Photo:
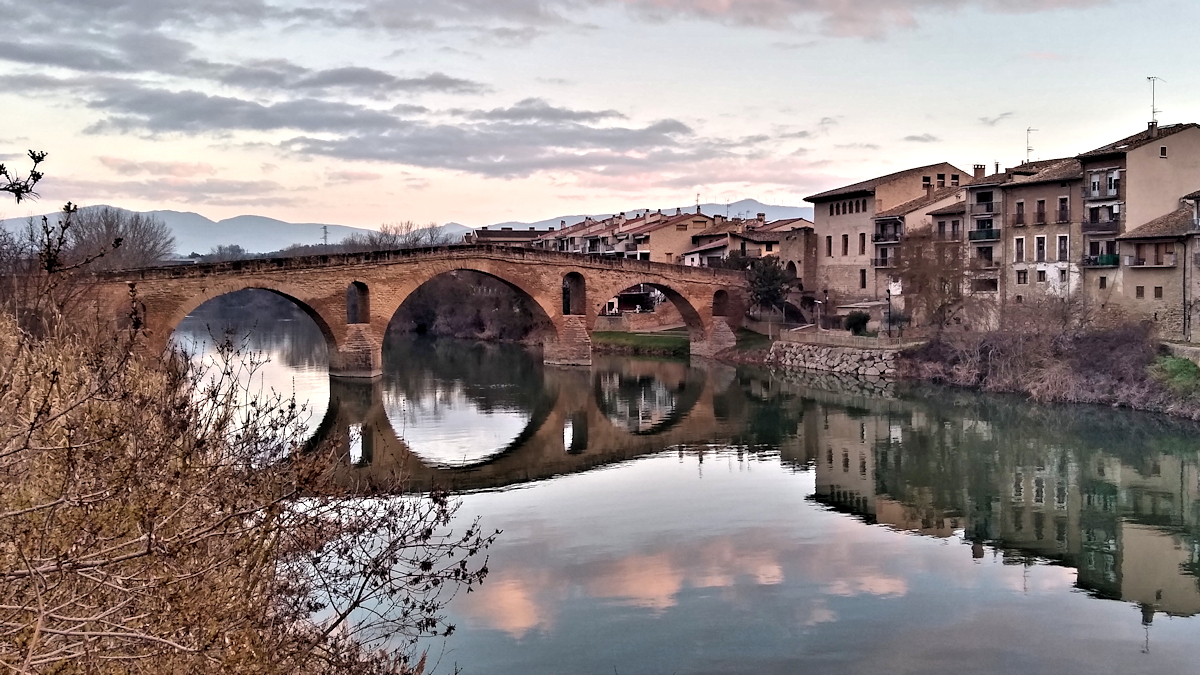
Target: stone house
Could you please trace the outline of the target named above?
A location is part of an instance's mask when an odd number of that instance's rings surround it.
[[[880,290],[874,281],[873,260],[877,255],[871,238],[876,233],[874,217],[890,209],[923,197],[933,190],[958,187],[965,184],[966,172],[948,163],[939,163],[898,172],[810,196],[805,199],[814,205],[814,233],[817,245],[814,288],[829,294],[831,301],[841,304],[880,300]]]

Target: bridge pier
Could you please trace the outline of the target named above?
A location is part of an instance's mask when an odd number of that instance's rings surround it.
[[[371,332],[369,324],[351,324],[346,326],[347,332],[342,344],[335,349],[330,349],[329,360],[329,372],[331,376],[342,378],[369,379],[382,377],[382,346]]]
[[[690,348],[691,355],[706,358],[712,358],[722,351],[736,346],[736,336],[724,317],[714,317],[711,326],[700,340],[693,335]]]
[[[543,362],[550,365],[565,365],[590,366],[592,362],[592,343],[585,316],[581,315],[564,315],[559,318],[558,335],[556,339],[547,339],[543,344]]]

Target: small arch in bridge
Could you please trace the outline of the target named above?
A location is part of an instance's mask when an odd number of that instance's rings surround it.
[[[584,277],[575,271],[564,276],[563,283],[563,315],[585,316],[587,312],[586,293],[586,283]]]
[[[358,281],[354,281],[346,289],[346,306],[347,324],[366,324],[370,322],[369,289],[365,283]]]
[[[588,420],[585,412],[580,411],[571,415],[564,426],[564,444],[567,454],[574,455],[583,453],[587,449],[588,441]]]
[[[728,293],[724,290],[719,290],[714,293],[712,307],[712,315],[715,317],[723,317],[728,316],[729,308],[729,298]]]

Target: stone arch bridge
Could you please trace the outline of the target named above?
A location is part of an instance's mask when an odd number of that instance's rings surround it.
[[[560,365],[588,365],[591,361],[591,335],[598,314],[606,301],[632,286],[647,284],[663,292],[679,311],[687,327],[693,355],[708,357],[735,344],[734,332],[747,306],[748,288],[744,273],[512,247],[458,245],[438,248],[236,261],[222,263],[142,269],[109,273],[101,280],[98,299],[113,308],[126,308],[131,293],[144,309],[148,349],[157,353],[166,349],[172,331],[185,317],[210,298],[245,289],[265,289],[292,300],[313,319],[328,342],[331,376],[377,378],[382,372],[382,343],[390,320],[410,294],[437,275],[459,270],[475,271],[497,278],[525,297],[533,311],[551,327],[541,338],[545,363]]]

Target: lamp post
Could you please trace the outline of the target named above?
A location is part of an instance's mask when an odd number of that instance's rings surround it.
[[[892,293],[889,287],[886,291],[888,304],[887,319],[888,328],[887,329],[888,337],[891,338],[892,322]]]

